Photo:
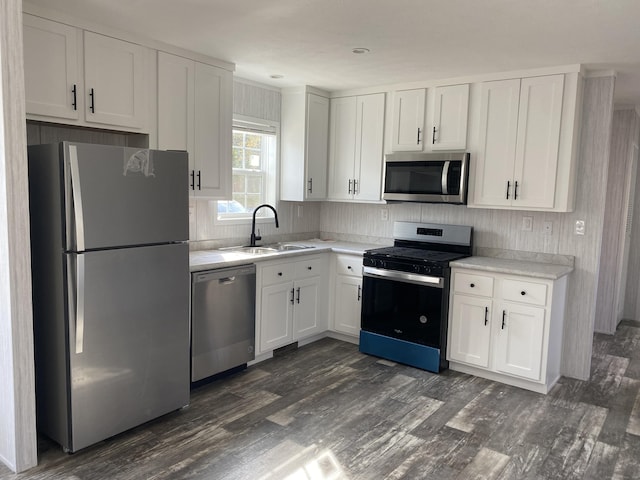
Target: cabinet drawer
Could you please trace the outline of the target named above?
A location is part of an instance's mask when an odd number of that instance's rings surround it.
[[[279,263],[281,264],[276,264],[265,266],[261,268],[262,276],[262,286],[266,286],[286,282],[293,281],[295,273],[295,267],[293,263]]]
[[[490,297],[493,296],[493,284],[494,280],[493,277],[485,276],[476,274],[456,273],[454,279],[454,291],[458,293],[463,293]]]
[[[348,255],[336,255],[336,273],[339,275],[345,275],[358,277],[362,277],[362,257],[358,256]]]
[[[314,276],[321,275],[323,266],[323,262],[327,261],[321,257],[310,257],[299,261],[295,265],[295,271],[296,279],[308,278]]]
[[[502,297],[504,300],[535,305],[545,306],[547,299],[547,285],[545,284],[517,280],[505,279],[502,283]]]

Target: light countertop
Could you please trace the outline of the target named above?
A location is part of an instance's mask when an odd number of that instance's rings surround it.
[[[190,271],[192,272],[257,263],[257,262],[326,252],[331,252],[358,255],[362,255],[365,250],[385,246],[383,245],[354,243],[341,241],[310,239],[312,240],[296,241],[289,242],[293,244],[309,246],[313,248],[299,250],[271,252],[257,255],[233,251],[226,249],[208,250],[190,251]]]
[[[518,275],[555,280],[569,274],[574,269],[571,266],[510,259],[477,256],[473,256],[451,262],[449,266],[460,268]]]

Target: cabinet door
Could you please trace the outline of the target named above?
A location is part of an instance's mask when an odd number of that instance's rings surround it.
[[[481,91],[481,108],[478,155],[476,161],[473,204],[477,205],[496,206],[504,206],[511,205],[514,191],[513,175],[516,147],[518,119],[520,80],[516,79],[483,83]]]
[[[362,279],[358,277],[338,275],[335,284],[334,323],[333,327],[335,331],[355,336],[359,335],[361,322],[361,301]]]
[[[299,339],[327,330],[326,320],[322,319],[320,315],[321,310],[320,306],[321,296],[321,278],[317,276],[296,281],[294,286],[295,290],[294,319],[294,338]]]
[[[232,125],[232,96],[233,92],[231,72],[220,68],[196,62],[195,67],[195,126],[194,149],[192,153],[194,157],[194,187],[195,195],[217,199],[231,199]]]
[[[295,290],[292,282],[288,282],[262,288],[261,295],[260,342],[260,348],[261,352],[269,351],[293,342],[293,305]]]
[[[25,14],[23,18],[24,22],[23,38],[24,42],[24,64],[26,107],[26,113],[75,120],[79,120],[79,110],[83,92],[78,73],[78,30],[66,25]]]
[[[545,312],[543,308],[515,304],[503,303],[497,311],[501,316],[495,319],[501,323],[496,329],[498,332],[495,350],[494,366],[497,371],[535,380],[540,380],[542,360]]]
[[[355,165],[354,189],[355,193],[354,199],[365,201],[378,201],[381,197],[381,186],[383,155],[384,120],[385,102],[385,93],[359,96],[356,102],[357,107],[355,156],[356,160]]]
[[[435,96],[433,129],[431,137],[432,150],[462,150],[466,149],[469,90],[469,84],[463,84],[435,88]]]
[[[326,198],[327,192],[328,141],[329,129],[329,99],[313,94],[307,94],[306,140],[306,150],[305,154],[306,160],[306,173],[305,198],[311,200],[321,200]]]
[[[491,300],[463,295],[454,295],[449,326],[449,346],[447,359],[457,361],[485,368],[489,367],[489,355],[491,344]]]
[[[328,198],[339,200],[351,199],[353,195],[354,165],[355,159],[356,119],[356,97],[346,97],[342,98],[331,99],[330,106],[330,135],[329,168]]]
[[[85,116],[87,122],[135,128],[146,127],[148,112],[146,72],[146,48],[131,43],[85,31],[84,36],[84,54],[86,103]]]
[[[393,130],[392,151],[422,151],[423,147],[425,110],[425,89],[418,89],[414,90],[397,91],[394,95]]]
[[[189,152],[189,170],[193,171],[194,131],[194,75],[195,63],[191,60],[159,51],[158,56],[158,148],[165,150],[184,150]]]
[[[514,182],[517,182],[517,196],[514,195],[514,205],[520,207],[553,208],[555,203],[556,179],[562,108],[564,75],[553,75],[540,77],[526,78],[521,81],[517,141],[515,157]]]

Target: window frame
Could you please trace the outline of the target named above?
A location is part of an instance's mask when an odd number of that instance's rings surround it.
[[[278,182],[280,167],[280,123],[278,122],[248,116],[238,115],[233,115],[232,131],[239,129],[264,134],[271,134],[275,135],[276,143],[274,158],[265,171],[265,186],[266,190],[265,195],[265,202],[274,206],[277,210],[279,206],[279,180]],[[252,213],[244,213],[237,216],[232,216],[220,218],[218,214],[218,202],[228,200],[219,200],[215,202],[213,210],[213,221],[214,225],[240,225],[251,224],[252,220]],[[256,224],[273,222],[273,214],[270,209],[261,209],[256,217]]]

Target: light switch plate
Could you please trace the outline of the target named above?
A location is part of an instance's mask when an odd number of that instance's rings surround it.
[[[388,221],[389,217],[389,212],[387,208],[384,208],[380,209],[380,219],[383,221]]]
[[[523,216],[522,219],[522,226],[521,230],[524,231],[532,231],[533,225],[533,217],[529,216]]]

